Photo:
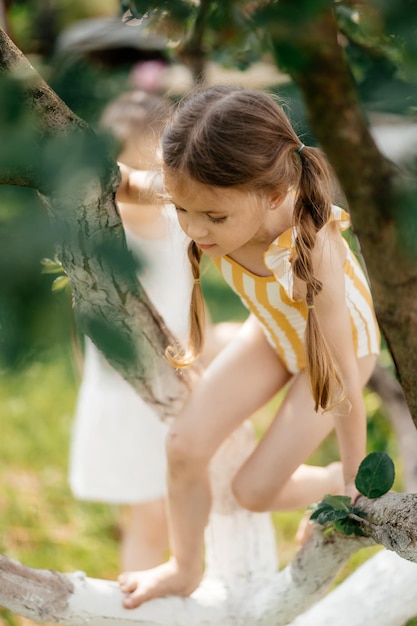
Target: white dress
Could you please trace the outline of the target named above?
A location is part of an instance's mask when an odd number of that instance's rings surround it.
[[[167,428],[133,389],[107,362],[91,341],[86,338],[84,369],[76,407],[70,448],[69,471],[69,482],[73,493],[78,499],[131,504],[157,499],[164,496],[166,479],[165,440]],[[188,242],[186,237],[180,229],[175,215],[167,208],[165,214],[168,224],[168,235],[161,239],[143,239],[125,229],[129,247],[142,263],[139,278],[148,295],[170,329],[179,340],[185,341],[188,335],[189,309],[192,284],[190,265],[186,253]]]

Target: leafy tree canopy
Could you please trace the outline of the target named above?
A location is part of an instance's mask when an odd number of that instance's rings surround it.
[[[305,61],[299,53],[296,45],[278,44],[280,31],[290,23],[301,29],[324,8],[332,5],[336,17],[340,36],[361,97],[374,110],[412,114],[416,112],[417,97],[414,84],[417,69],[417,43],[415,23],[410,18],[417,10],[417,0],[400,0],[394,3],[387,0],[375,0],[366,3],[353,1],[309,0],[293,3],[286,1],[268,1],[226,0],[221,2],[206,0],[197,3],[192,0],[121,0],[121,10],[128,22],[145,21],[150,28],[162,32],[172,40],[179,42],[175,49],[179,56],[186,59],[193,55],[211,59],[227,65],[244,69],[267,54],[272,55],[281,69],[291,73],[298,60],[300,71]]]

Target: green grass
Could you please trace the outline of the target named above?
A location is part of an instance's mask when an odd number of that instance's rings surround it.
[[[2,513],[0,525],[0,551],[32,567],[57,569],[66,572],[81,569],[96,577],[116,577],[118,570],[117,509],[106,505],[78,502],[72,496],[67,483],[68,446],[76,393],[76,382],[68,353],[61,353],[43,362],[33,362],[26,368],[18,372],[3,374],[0,384],[0,401],[1,423],[0,454],[2,461],[0,472],[0,500]]]

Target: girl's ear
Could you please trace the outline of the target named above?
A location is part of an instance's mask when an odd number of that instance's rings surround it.
[[[284,199],[285,199],[286,195],[281,192],[273,192],[269,197],[269,209],[274,210],[280,206]]]

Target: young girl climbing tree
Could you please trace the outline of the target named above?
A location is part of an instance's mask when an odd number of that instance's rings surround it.
[[[192,240],[188,251],[194,277],[189,348],[179,355],[170,347],[166,357],[179,369],[196,360],[204,345],[199,263],[203,253],[212,258],[231,287],[239,294],[251,313],[238,335],[208,368],[169,432],[167,443],[169,505],[172,558],[166,563],[148,571],[123,573],[120,577],[121,588],[126,594],[124,605],[130,609],[152,598],[171,594],[188,595],[199,585],[203,569],[203,535],[210,509],[209,462],[222,442],[244,421],[287,384],[288,390],[275,417],[256,449],[234,476],[233,492],[241,506],[259,512],[304,507],[330,493],[345,493],[355,500],[357,493],[354,482],[358,467],[366,452],[366,419],[362,390],[373,369],[379,349],[379,334],[369,289],[361,267],[340,233],[349,226],[349,214],[332,204],[334,184],[330,169],[320,150],[303,145],[275,98],[265,93],[228,86],[217,86],[192,94],[178,107],[162,138],[164,184],[176,210],[181,227]],[[322,468],[303,463],[335,426],[342,461]],[[138,193],[133,184],[125,181],[128,193]]]

